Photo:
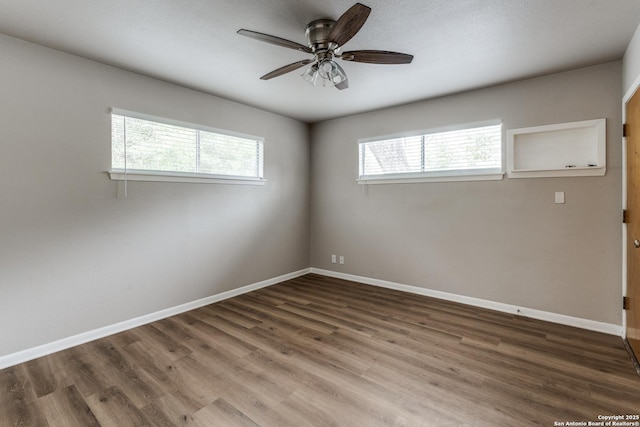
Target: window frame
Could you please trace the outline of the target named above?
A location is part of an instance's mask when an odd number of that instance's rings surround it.
[[[473,181],[503,180],[505,172],[505,163],[506,155],[505,150],[504,125],[501,120],[491,120],[489,121],[475,122],[402,133],[359,139],[357,143],[358,153],[358,177],[356,181],[359,184],[388,184],[442,182]],[[418,172],[405,172],[389,174],[360,175],[362,158],[361,151],[366,143],[396,139],[413,137],[492,126],[501,125],[500,138],[500,166],[493,168],[459,169]]]
[[[113,167],[113,134],[110,130],[110,169],[107,172],[111,180],[118,181],[176,182],[187,183],[227,184],[246,185],[264,185],[267,181],[264,177],[264,158],[265,138],[206,126],[192,123],[115,108],[111,108],[109,112],[110,116],[110,129],[113,124],[113,114],[172,126],[183,127],[188,129],[253,140],[261,144],[261,164],[259,168],[262,176],[244,176],[220,174],[139,169]]]

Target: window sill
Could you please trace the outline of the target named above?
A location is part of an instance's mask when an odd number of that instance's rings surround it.
[[[130,181],[163,182],[193,183],[216,184],[245,185],[264,185],[267,181],[262,178],[235,176],[226,176],[203,174],[172,172],[148,171],[128,170],[125,175],[125,170],[112,170],[107,172],[111,180],[118,181]]]
[[[456,182],[479,181],[495,181],[503,179],[504,173],[500,172],[479,173],[475,171],[471,173],[461,173],[457,170],[455,174],[444,172],[445,173],[421,174],[416,174],[376,175],[378,176],[361,177],[357,180],[358,184],[394,184],[417,183],[442,182]]]

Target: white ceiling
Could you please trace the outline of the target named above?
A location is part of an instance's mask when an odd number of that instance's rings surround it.
[[[374,65],[341,61],[349,79],[350,88],[342,91],[332,88],[312,87],[300,77],[304,68],[268,81],[259,80],[260,76],[279,67],[309,57],[303,53],[264,43],[235,34],[241,28],[266,33],[305,44],[304,30],[307,23],[318,18],[336,19],[353,4],[354,0],[67,0],[45,1],[23,0],[0,0],[0,33],[26,40],[309,122],[317,121],[492,85],[514,80],[621,59],[640,21],[640,0],[361,0],[373,10],[361,31],[345,45],[345,50],[370,49],[398,51],[415,55],[410,65]]]

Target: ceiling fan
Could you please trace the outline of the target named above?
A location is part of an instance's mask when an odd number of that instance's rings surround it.
[[[313,55],[313,59],[306,59],[284,66],[262,76],[261,80],[267,80],[290,72],[305,66],[311,65],[303,75],[304,79],[315,86],[320,80],[324,86],[334,86],[338,89],[342,90],[348,87],[347,75],[342,68],[335,60],[337,58],[347,61],[377,64],[407,64],[412,62],[413,56],[408,54],[378,50],[360,50],[341,52],[342,47],[362,28],[371,11],[370,7],[357,3],[350,8],[336,21],[325,19],[314,20],[306,26],[305,34],[307,42],[307,46],[275,36],[244,29],[239,29],[238,34],[256,39],[271,44],[296,50]]]

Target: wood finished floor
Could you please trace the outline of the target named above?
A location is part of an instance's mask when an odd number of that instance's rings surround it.
[[[308,275],[0,371],[0,426],[278,426],[553,426],[555,421],[597,421],[598,415],[640,414],[640,382],[620,338],[317,275]]]

